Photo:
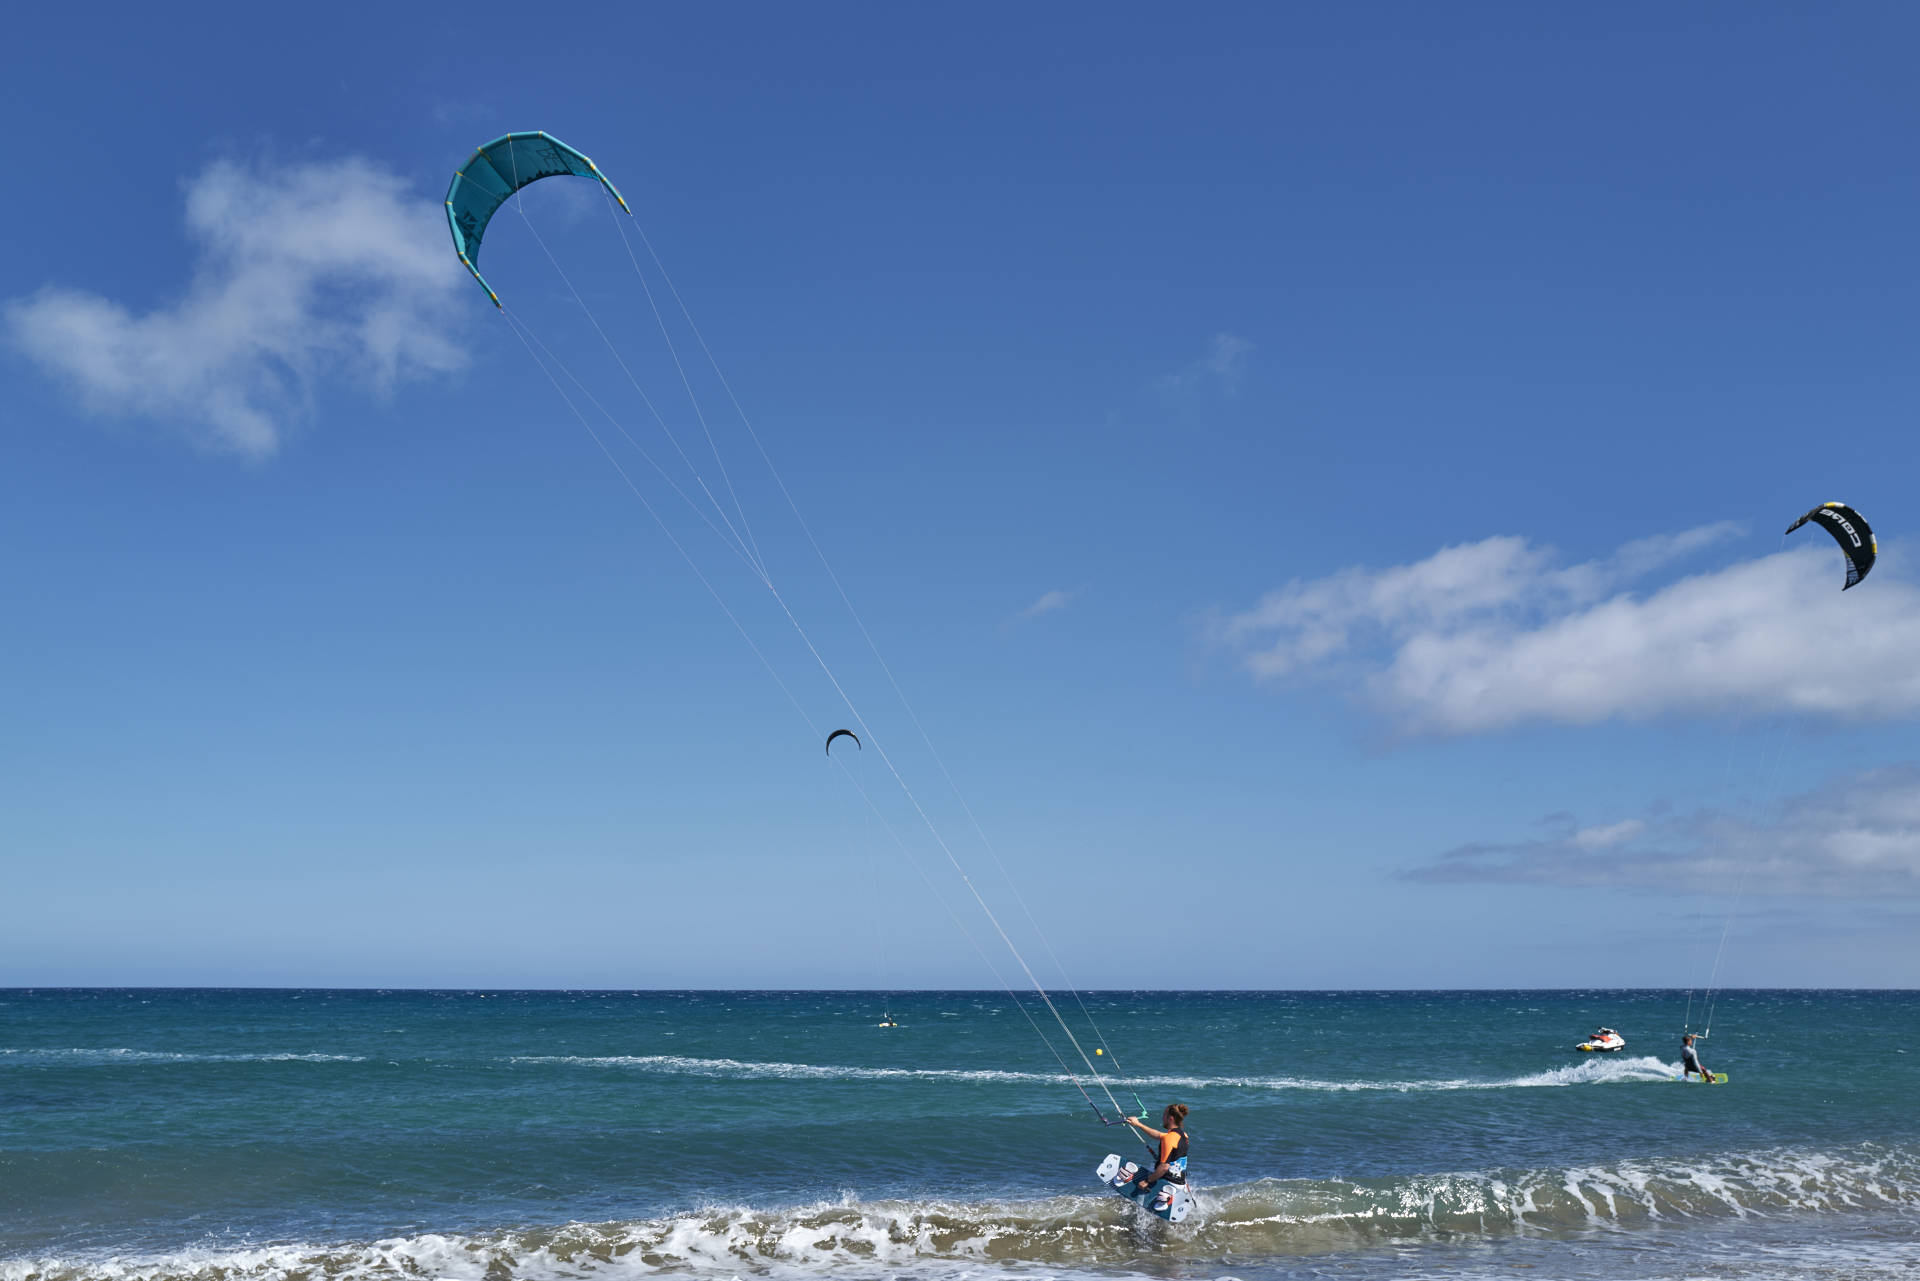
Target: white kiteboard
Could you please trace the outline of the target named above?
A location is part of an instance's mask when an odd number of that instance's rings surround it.
[[[1096,1176],[1112,1190],[1169,1222],[1180,1223],[1190,1212],[1194,1203],[1191,1192],[1185,1185],[1163,1180],[1143,1190],[1137,1186],[1141,1167],[1134,1161],[1123,1162],[1119,1154],[1109,1154],[1096,1169]]]

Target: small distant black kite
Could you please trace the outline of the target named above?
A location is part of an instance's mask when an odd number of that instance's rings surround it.
[[[860,740],[854,732],[848,729],[843,728],[833,731],[826,740],[826,751],[830,755],[832,742],[840,736],[845,736],[853,739],[857,748],[864,750]]]

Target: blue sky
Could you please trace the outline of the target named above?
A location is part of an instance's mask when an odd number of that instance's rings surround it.
[[[794,692],[798,715],[446,246],[442,192],[474,146],[510,129],[547,129],[593,156],[625,193],[833,566],[1068,972],[1083,986],[1675,985],[1703,980],[1737,886],[1724,983],[1920,985],[1920,589],[1914,579],[1916,188],[1908,7],[1640,6],[1593,16],[1525,8],[1026,7],[545,10],[436,11],[28,14],[0,57],[9,122],[35,161],[1,211],[0,591],[0,850],[10,906],[0,983],[712,986],[991,985],[916,865],[985,945],[989,931],[873,749],[850,764],[906,847],[896,849],[812,737],[851,719],[768,594],[616,435],[610,445]],[[657,460],[679,466],[586,318],[598,320],[691,456],[711,458],[612,219],[587,183],[553,180],[496,218],[482,267],[508,304]],[[679,328],[678,350],[775,581],[946,839],[1044,971],[1054,971],[809,549],[698,346]],[[1881,565],[1843,598],[1839,554],[1819,530],[1777,531],[1825,499],[1853,502],[1880,530]]]

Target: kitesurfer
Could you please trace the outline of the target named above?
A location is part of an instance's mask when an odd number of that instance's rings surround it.
[[[1164,1130],[1157,1130],[1147,1125],[1140,1118],[1126,1117],[1126,1123],[1156,1142],[1156,1163],[1153,1169],[1140,1175],[1135,1186],[1144,1191],[1162,1180],[1176,1184],[1184,1184],[1189,1145],[1183,1124],[1189,1110],[1187,1105],[1176,1103],[1168,1106],[1161,1117]]]
[[[1683,1080],[1697,1073],[1705,1083],[1716,1083],[1715,1075],[1701,1064],[1694,1046],[1695,1038],[1694,1034],[1688,1033],[1683,1035],[1682,1054]]]

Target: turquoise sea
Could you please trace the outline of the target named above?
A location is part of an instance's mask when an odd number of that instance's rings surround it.
[[[1149,1219],[1093,1183],[1093,1165],[1132,1140],[1099,1122],[1006,993],[307,991],[227,990],[0,990],[0,1278],[535,1278],[676,1275],[1315,1277],[1875,1277],[1920,1271],[1920,993],[1732,990],[1721,997],[1703,1058],[1732,1079],[1724,1088],[1674,1083],[1686,995],[1655,991],[1095,993],[1085,1003],[1126,1076],[1122,1102],[1188,1102],[1198,1211],[1178,1228]],[[1624,1053],[1589,1057],[1571,1047],[1600,1023],[1625,1034]],[[1061,1008],[1091,1048],[1080,1009],[1067,997]],[[903,1026],[875,1027],[885,1005]]]

